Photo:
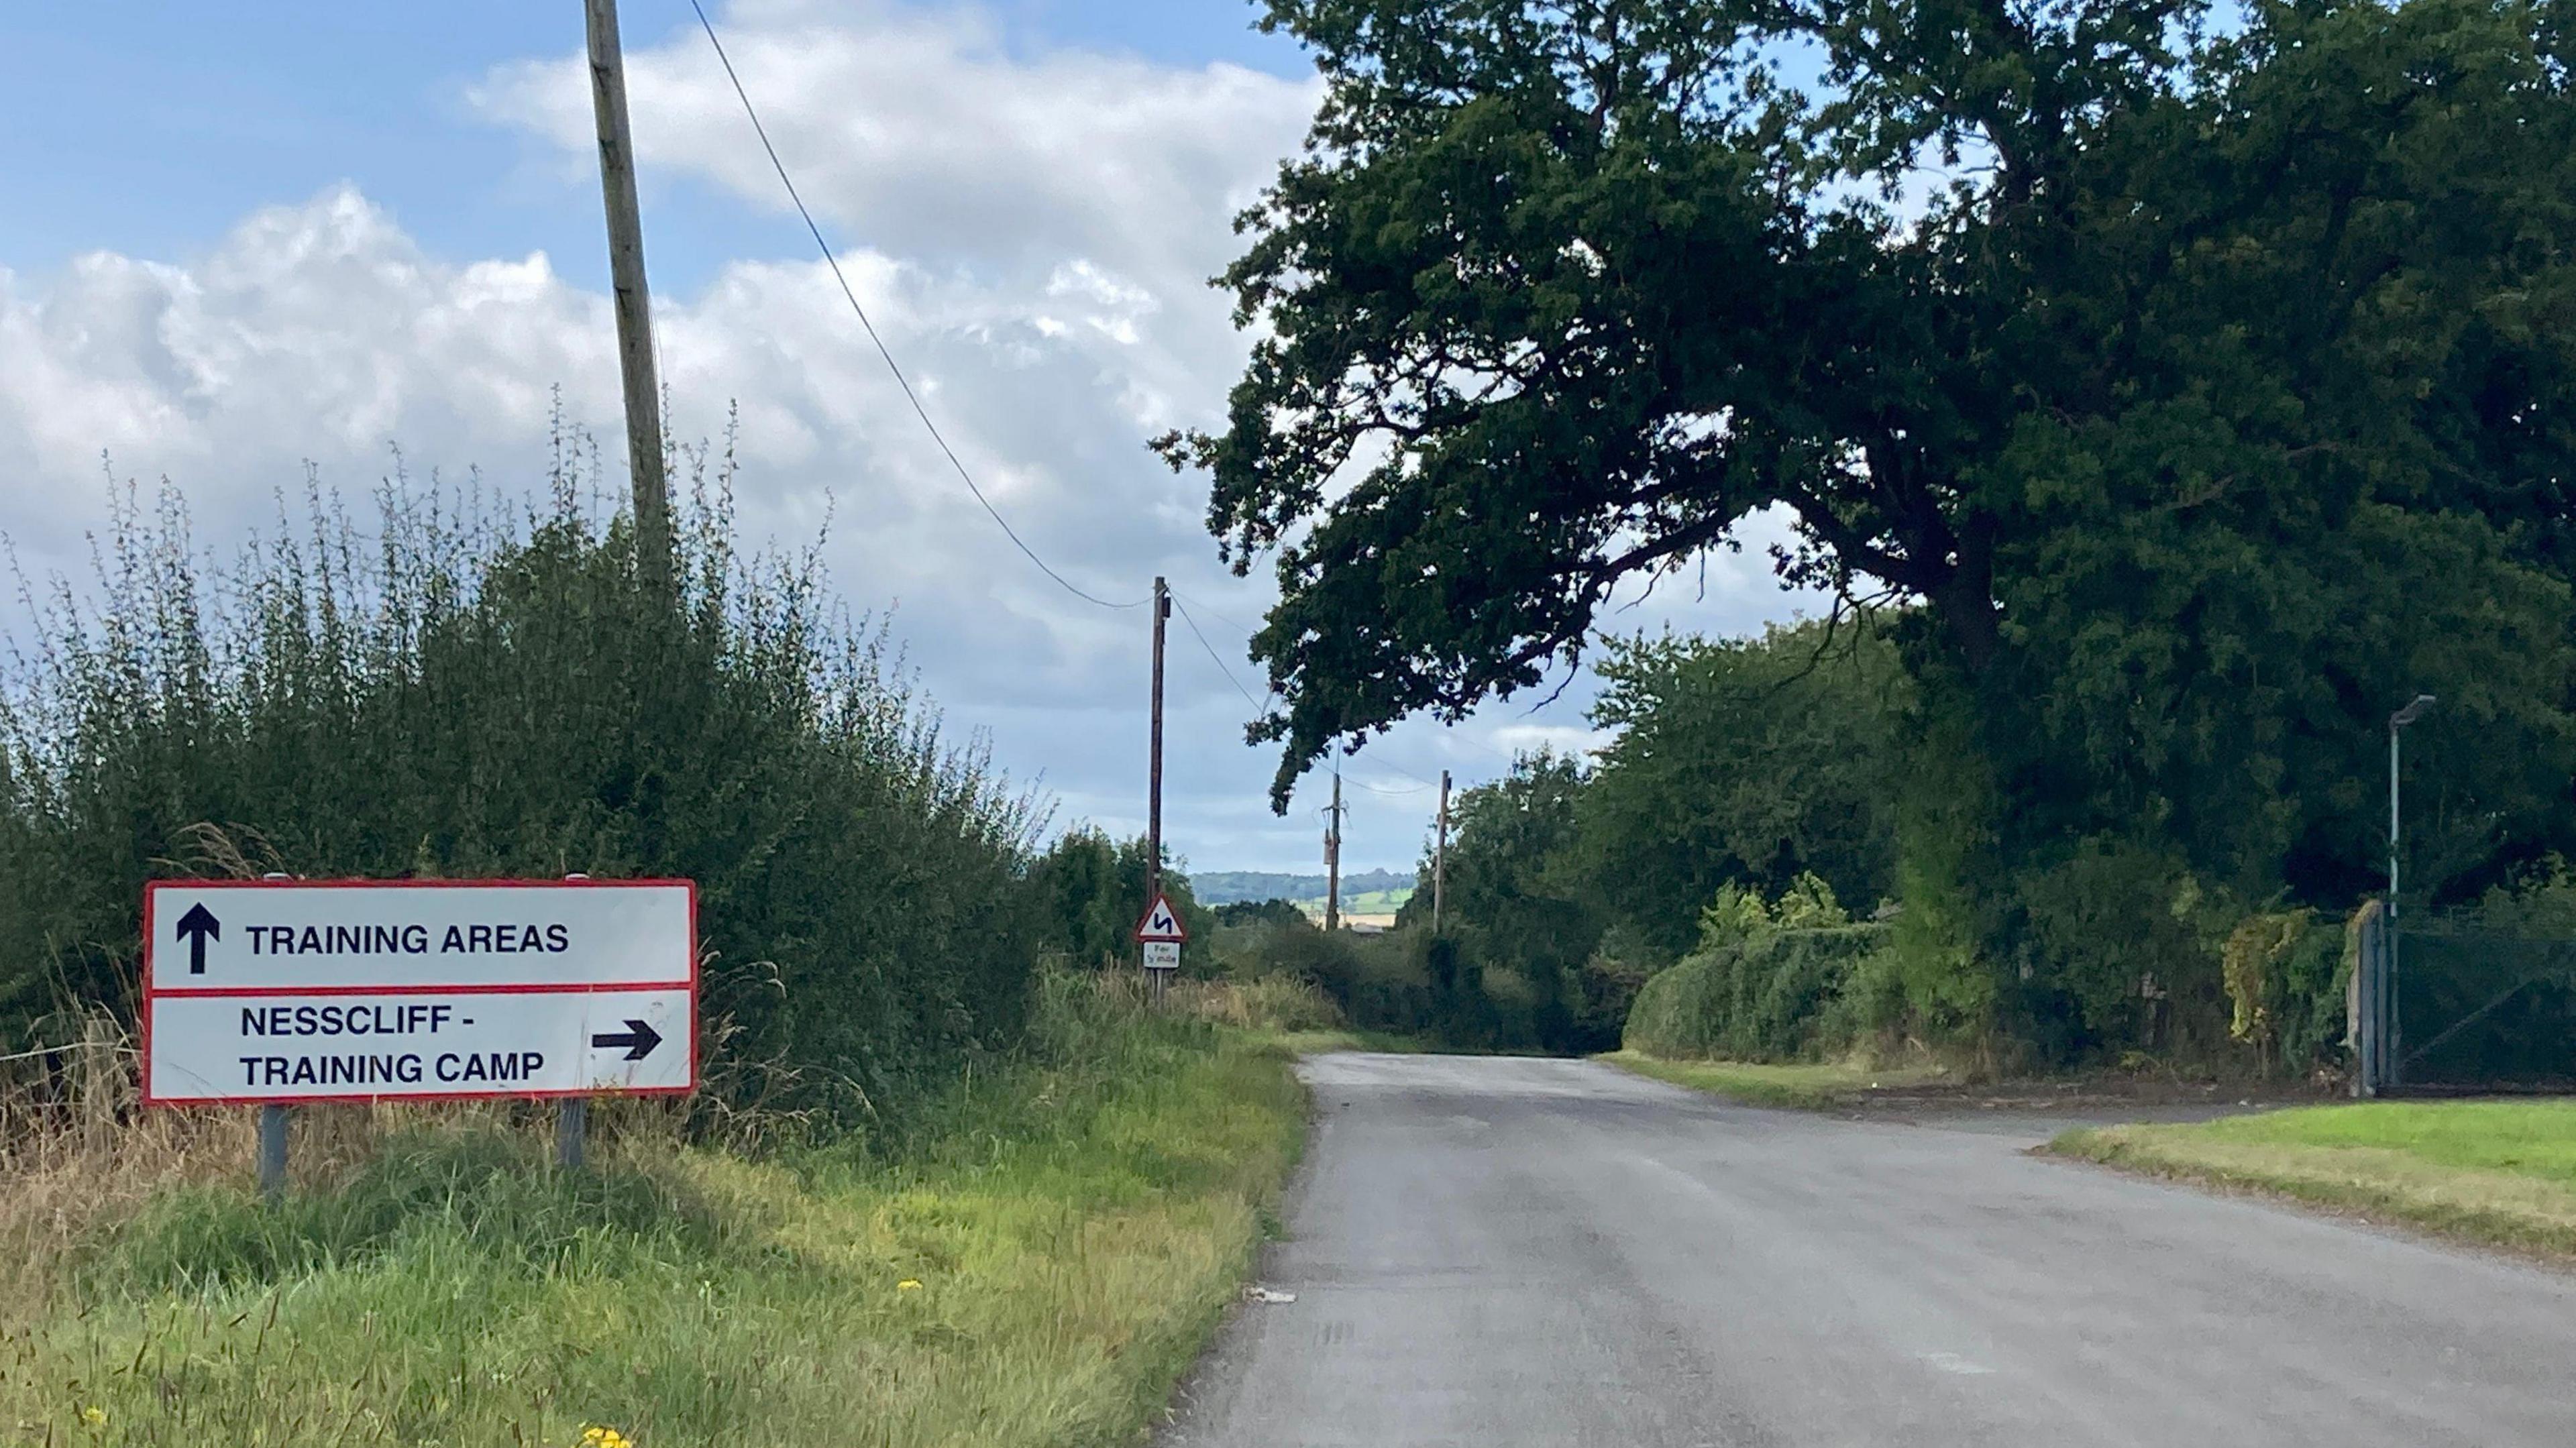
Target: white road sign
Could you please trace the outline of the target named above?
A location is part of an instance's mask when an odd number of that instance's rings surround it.
[[[1141,941],[1184,941],[1187,937],[1186,929],[1166,896],[1157,892],[1135,930],[1136,938]]]
[[[696,1083],[694,886],[684,881],[570,881],[556,882],[153,882],[145,896],[144,1100],[159,1104],[688,1092]]]
[[[1177,970],[1181,962],[1181,942],[1176,940],[1148,940],[1143,943],[1143,966],[1149,970],[1160,969]]]

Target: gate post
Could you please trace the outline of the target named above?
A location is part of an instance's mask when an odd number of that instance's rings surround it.
[[[2387,916],[2380,901],[2368,901],[2357,911],[2354,969],[2347,989],[2347,1035],[2352,1057],[2351,1094],[2358,1098],[2376,1097],[2388,1083],[2387,1029],[2393,1009],[2390,990]]]

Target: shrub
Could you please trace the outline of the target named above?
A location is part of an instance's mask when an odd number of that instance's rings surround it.
[[[1242,1028],[1288,1032],[1328,1031],[1343,1028],[1348,1022],[1330,998],[1308,981],[1281,975],[1242,980],[1190,981],[1175,987],[1175,1000],[1180,1008],[1199,1017]]]
[[[1134,930],[1147,905],[1149,843],[1143,835],[1117,842],[1095,827],[1078,827],[1063,834],[1032,866],[1029,879],[1044,918],[1044,947],[1071,965],[1085,969],[1134,968],[1140,964]],[[1185,974],[1204,977],[1211,969],[1216,918],[1196,903],[1187,875],[1167,863],[1159,884],[1181,919],[1193,947],[1184,953]]]
[[[1787,1061],[1830,1053],[1856,1045],[1855,1020],[1841,1003],[1870,957],[1888,947],[1889,929],[1878,924],[1801,929],[1767,929],[1701,950],[1644,981],[1628,1014],[1623,1041],[1630,1048],[1665,1057]]]
[[[2223,977],[2220,946],[2242,910],[2223,893],[2208,891],[2171,855],[2128,840],[2102,839],[2083,841],[2056,863],[2015,876],[2010,898],[2021,927],[2011,945],[2019,979],[2004,990],[2005,1027],[2040,1065],[2063,1066],[2104,1059],[2129,1046],[2202,1061],[2222,1059],[2229,1051],[2230,1000]]]
[[[227,570],[200,563],[175,490],[148,519],[129,496],[111,520],[91,594],[58,583],[34,646],[0,678],[0,1050],[25,1042],[65,999],[131,1016],[141,885],[152,876],[283,870],[306,876],[687,876],[699,882],[709,1076],[718,1098],[858,1117],[897,1114],[976,1053],[1017,1039],[1045,909],[1024,881],[1036,818],[975,750],[951,747],[874,625],[832,605],[814,554],[745,559],[734,552],[725,467],[698,465],[679,519],[675,595],[650,596],[639,586],[631,530],[582,501],[601,490],[565,447],[545,499],[520,512],[393,479],[363,532],[319,493]]]
[[[1612,948],[1617,942],[1606,942],[1585,961],[1578,974],[1577,989],[1570,1005],[1571,1050],[1588,1054],[1617,1048],[1638,993],[1650,977],[1649,965],[1635,954],[1620,954]]]
[[[2325,1065],[2342,1039],[2345,1023],[2344,925],[2341,921],[2322,920],[2314,910],[2296,909],[2247,915],[2230,934],[2221,950],[2226,989],[2235,1011],[2230,1034],[2255,1049],[2260,1067],[2303,1073]]]
[[[1218,926],[1233,927],[1259,924],[1295,925],[1307,922],[1304,913],[1293,901],[1277,898],[1256,901],[1238,901],[1216,906],[1212,912]]]

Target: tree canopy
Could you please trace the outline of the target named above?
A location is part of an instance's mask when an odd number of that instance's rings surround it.
[[[1794,523],[1784,578],[1910,605],[1909,660],[2003,720],[1999,789],[2057,776],[2079,814],[2172,815],[2207,864],[2237,853],[2254,876],[2323,848],[2319,879],[2352,869],[2308,816],[2271,805],[2317,739],[2362,733],[2431,666],[2545,773],[2564,762],[2565,603],[2576,362],[2576,128],[2565,29],[2551,0],[2332,0],[2223,9],[2169,0],[1272,0],[1268,22],[1311,46],[1329,87],[1308,145],[1244,219],[1248,248],[1222,279],[1259,335],[1222,430],[1160,443],[1213,480],[1209,521],[1239,568],[1274,555],[1283,597],[1254,644],[1286,706],[1255,732],[1285,745],[1274,800],[1327,748],[1425,708],[1450,719],[1577,653],[1610,589],[1630,574],[1686,567],[1766,509]]]

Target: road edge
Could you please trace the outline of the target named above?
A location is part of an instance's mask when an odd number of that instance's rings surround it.
[[[1297,1068],[1311,1057],[1355,1048],[1337,1046],[1321,1051],[1304,1050],[1285,1039],[1274,1038],[1265,1044],[1288,1057],[1288,1067],[1301,1095],[1305,1126],[1286,1176],[1261,1214],[1262,1231],[1247,1259],[1231,1299],[1208,1327],[1189,1365],[1171,1382],[1160,1411],[1149,1421],[1143,1442],[1153,1446],[1176,1441],[1199,1412],[1216,1410],[1222,1403],[1208,1395],[1232,1346],[1258,1319],[1248,1298],[1250,1290],[1261,1282],[1277,1252],[1292,1236],[1290,1225],[1313,1182],[1323,1126],[1314,1091]]]

